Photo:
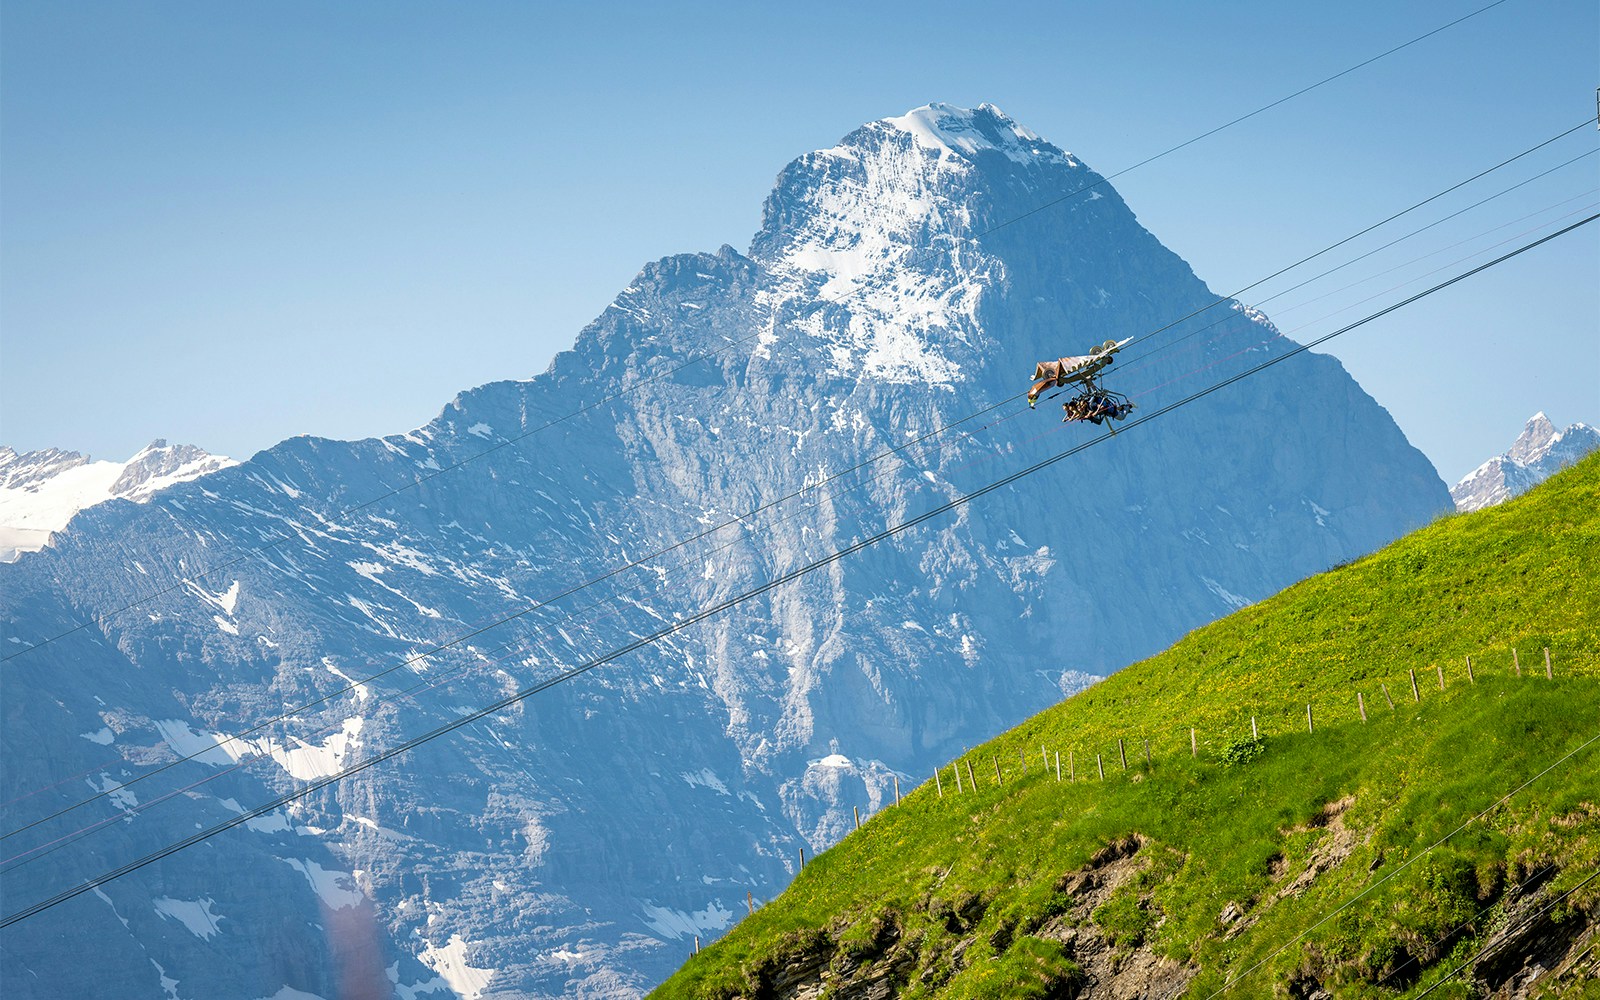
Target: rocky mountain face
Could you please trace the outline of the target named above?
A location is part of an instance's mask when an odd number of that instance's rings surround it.
[[[1574,423],[1559,432],[1544,413],[1540,412],[1531,417],[1508,452],[1487,461],[1451,488],[1450,493],[1457,510],[1464,512],[1477,510],[1500,503],[1527,491],[1561,469],[1573,464],[1600,447],[1600,431],[1581,423]]]
[[[650,264],[541,376],[466,391],[418,431],[351,443],[299,437],[148,502],[86,509],[43,551],[5,567],[4,788],[8,832],[104,790],[95,802],[6,839],[7,914],[777,577],[1103,432],[1020,400],[1035,362],[1163,328],[1216,299],[1092,170],[994,110],[933,106],[867,125],[782,171],[749,251],[675,255]],[[1449,508],[1448,492],[1428,462],[1331,357],[1306,354],[561,685],[0,931],[6,996],[635,997],[791,877],[802,848],[810,855],[954,754],[1210,619],[1378,546]],[[1261,314],[1227,302],[1129,347],[1106,381],[1149,411],[1291,347]],[[1083,188],[1075,199],[1002,228],[1039,204]]]
[[[51,533],[64,527],[78,511],[116,498],[145,503],[156,491],[236,464],[232,459],[211,455],[192,445],[169,445],[159,438],[126,462],[94,461],[80,453],[53,449],[22,453],[0,446],[0,562],[13,562],[24,553],[37,551],[48,543]]]

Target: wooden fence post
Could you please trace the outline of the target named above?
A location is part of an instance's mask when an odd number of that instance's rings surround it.
[[[901,798],[897,774],[893,778],[895,797],[895,804],[900,806]]]
[[[1442,670],[1442,666],[1436,664],[1436,668],[1439,687],[1441,691],[1445,689],[1444,675]]]
[[[860,830],[860,823],[859,808],[855,806],[852,806],[855,819],[855,829]]]
[[[1521,677],[1520,663],[1516,648],[1512,647],[1513,659],[1513,663],[1516,676]]]
[[[1023,751],[1019,749],[1019,759],[1021,763],[1021,772],[1024,777],[1026,774],[1026,760]]]
[[[959,760],[952,765],[956,780],[957,793],[961,793],[962,789],[960,767],[960,762]]]
[[[1547,678],[1553,680],[1553,676],[1549,651],[1548,647],[1544,647],[1544,659]]]
[[[942,785],[938,769],[936,768],[935,774],[938,796],[941,800],[943,798]]]
[[[1191,754],[1192,758],[1197,758],[1197,745],[1196,732],[1193,726],[1190,730],[1191,740]]]
[[[800,869],[803,869],[805,862],[805,855],[803,845],[798,849]]]
[[[1149,741],[1147,737],[1144,740],[1144,747],[1147,767],[1151,764],[1151,757]]]
[[[700,940],[699,935],[694,935],[694,954],[698,955],[701,950]]]
[[[1041,754],[1043,766],[1047,771],[1050,766],[1050,760],[1049,753],[1043,743],[1041,746]]]
[[[1096,755],[1097,761],[1097,767],[1099,771],[1100,780],[1104,781],[1103,761],[1101,756],[1098,752]]]
[[[753,896],[751,892],[747,890],[747,907],[750,915],[753,916]]]
[[[1420,702],[1420,696],[1418,690],[1414,669],[1408,667],[1408,671],[1412,691],[1415,702]]]
[[[1391,696],[1387,689],[1386,684],[1380,683],[1380,687],[1382,688],[1385,698],[1391,710],[1395,710],[1395,705]]]
[[[1472,664],[1471,655],[1466,655],[1466,668],[1470,683],[1475,684],[1475,677]]]
[[[1259,741],[1259,736],[1257,726],[1256,717],[1252,716],[1251,720],[1252,726],[1252,741],[1255,742]]]
[[[968,784],[971,790],[975,792],[976,788],[975,780],[972,769],[970,759],[965,762],[967,773]]]
[[[1124,739],[1120,738],[1118,739],[1119,749],[1119,753],[1122,769],[1126,772],[1127,766],[1124,743]]]
[[[1054,755],[1055,773],[1056,780],[1059,784],[1061,780],[1061,771],[1060,766],[1059,751],[1056,751]]]
[[[1361,719],[1365,724],[1367,721],[1367,714],[1364,705],[1364,698],[1361,692],[1358,690],[1358,707]]]
[[[992,756],[992,761],[995,772],[997,786],[1002,784],[1002,779],[997,756]]]
[[[1314,733],[1314,725],[1312,711],[1312,706],[1308,703],[1306,707],[1306,711],[1308,726],[1308,733]]]

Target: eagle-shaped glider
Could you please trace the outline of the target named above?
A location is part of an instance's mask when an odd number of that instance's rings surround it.
[[[1084,420],[1099,424],[1108,419],[1122,420],[1135,406],[1123,396],[1101,388],[1094,380],[1113,363],[1114,355],[1133,339],[1129,338],[1121,341],[1109,340],[1092,348],[1089,354],[1039,362],[1036,366],[1033,383],[1027,395],[1030,408],[1035,405],[1040,394],[1049,388],[1078,385],[1082,390],[1063,404],[1065,421]]]

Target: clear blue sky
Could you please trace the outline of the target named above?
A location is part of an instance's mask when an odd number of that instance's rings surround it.
[[[935,100],[970,106],[987,100],[1103,173],[1110,173],[1488,3],[1148,3],[834,3],[67,3],[4,0],[0,35],[0,442],[24,449],[57,446],[123,459],[158,435],[242,458],[293,433],[357,438],[421,425],[460,389],[539,372],[648,260],[676,252],[747,246],[773,178],[786,162],[869,121]],[[1600,15],[1593,0],[1514,0],[1275,110],[1114,182],[1144,223],[1218,292],[1227,292],[1593,115],[1600,76]],[[1450,481],[1507,446],[1526,417],[1543,408],[1559,423],[1600,420],[1600,223],[1330,346]],[[1574,197],[1564,212],[1594,203],[1600,168],[1592,155],[1432,238],[1427,251]],[[1592,128],[1537,161],[1540,170],[1600,144]],[[1264,307],[1287,330],[1299,320]]]

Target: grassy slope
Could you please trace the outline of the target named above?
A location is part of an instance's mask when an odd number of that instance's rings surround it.
[[[966,755],[979,779],[979,791],[956,795],[947,764],[941,800],[930,781],[809,864],[787,891],[690,962],[653,995],[721,998],[748,992],[747,972],[828,928],[844,945],[890,911],[921,962],[905,995],[1023,997],[1074,972],[1058,946],[1027,933],[1066,908],[1054,885],[1112,840],[1136,831],[1151,839],[1150,867],[1093,917],[1119,947],[1142,947],[1201,968],[1187,995],[1207,998],[1237,976],[1227,995],[1280,995],[1295,970],[1309,970],[1343,997],[1415,995],[1474,953],[1505,888],[1553,864],[1561,867],[1553,889],[1566,890],[1600,866],[1600,743],[1592,744],[1432,851],[1429,846],[1600,732],[1600,590],[1588,577],[1600,575],[1600,457],[1594,457],[1518,500],[1478,514],[1449,517],[1353,564],[1322,574],[1188,636],[1168,651],[1130,667]],[[1325,804],[1353,795],[1345,823],[1360,833],[1351,856],[1297,896],[1275,898],[1328,831],[1307,825]],[[987,904],[962,962],[950,958],[954,933],[937,917],[974,896]],[[1248,737],[1253,714],[1266,738],[1264,752],[1244,763],[1226,764],[1227,748]],[[1075,759],[1078,781],[1058,783],[1040,767],[1040,745]],[[1232,902],[1257,922],[1225,941],[1218,915]],[[1592,910],[1600,898],[1599,879],[1568,899]],[[1545,680],[1541,647],[1554,655],[1555,680]],[[1376,986],[1409,955],[1422,956],[1406,971]],[[1407,668],[1416,668],[1422,701],[1412,701]],[[1356,691],[1365,692],[1369,723],[1357,716]],[[1512,675],[1511,647],[1520,650],[1524,676]],[[1199,758],[1190,759],[1189,727],[1199,732]],[[1118,762],[1117,739],[1127,743],[1129,770]],[[1306,704],[1312,704],[1317,731],[1307,734]],[[1095,754],[1105,759],[1106,781],[1096,778]],[[1446,668],[1446,690],[1440,692],[1434,663]],[[1478,682],[1466,679],[1466,656],[1472,655]],[[1000,761],[1005,780],[997,787],[992,760]]]

